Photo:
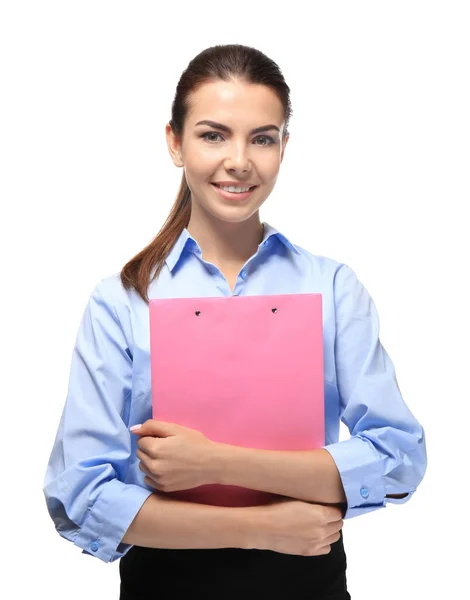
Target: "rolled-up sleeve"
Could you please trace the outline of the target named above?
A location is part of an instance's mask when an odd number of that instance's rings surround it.
[[[346,495],[347,509],[344,515],[345,519],[385,507],[388,502],[403,503],[409,500],[424,476],[427,462],[424,430],[405,403],[398,386],[394,366],[379,338],[379,319],[373,300],[352,269],[346,265],[341,265],[335,276],[335,312],[336,316],[335,357],[337,383],[341,409],[340,419],[348,428],[351,435],[349,439],[324,446],[336,463]],[[386,494],[408,494],[402,499],[386,498]]]
[[[68,392],[47,468],[43,489],[49,513],[59,534],[81,548],[84,552],[95,556],[106,562],[111,562],[122,557],[131,546],[120,542],[144,502],[152,492],[137,485],[125,483],[131,451],[131,435],[128,429],[129,405],[131,401],[132,357],[116,312],[111,301],[106,295],[101,281],[93,290],[83,315],[72,356]]]

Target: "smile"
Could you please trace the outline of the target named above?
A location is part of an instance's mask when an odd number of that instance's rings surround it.
[[[243,201],[251,197],[251,196],[258,186],[254,186],[249,188],[245,187],[243,188],[232,186],[227,186],[221,187],[216,184],[211,184],[214,188],[219,196],[223,199],[228,200]]]
[[[257,186],[246,187],[234,186],[222,186],[218,184],[213,183],[214,186],[225,191],[233,193],[241,193],[250,191],[255,189]]]

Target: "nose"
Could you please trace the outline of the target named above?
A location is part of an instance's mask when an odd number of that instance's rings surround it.
[[[234,144],[230,146],[230,149],[224,162],[226,170],[233,172],[246,172],[251,170],[251,163],[245,143],[241,142],[238,144]]]

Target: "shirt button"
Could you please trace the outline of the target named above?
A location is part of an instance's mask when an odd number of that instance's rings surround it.
[[[90,548],[92,552],[94,552],[98,551],[99,547],[99,543],[95,541],[91,543]]]
[[[368,498],[369,496],[369,492],[367,488],[365,487],[363,487],[360,489],[360,493],[363,498]]]
[[[245,279],[245,278],[247,274],[246,270],[242,270],[240,276],[241,274],[241,278],[244,279]]]

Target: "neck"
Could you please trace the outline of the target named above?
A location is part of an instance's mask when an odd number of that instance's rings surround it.
[[[201,248],[204,260],[220,265],[230,265],[243,264],[256,253],[263,237],[264,229],[259,217],[259,213],[257,212],[249,219],[240,223],[231,223],[212,218],[201,219],[192,214],[187,228],[192,237],[196,240]]]

